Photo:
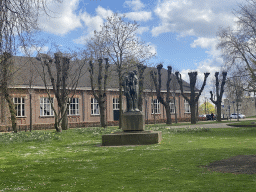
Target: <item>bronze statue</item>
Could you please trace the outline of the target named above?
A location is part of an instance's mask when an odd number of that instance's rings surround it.
[[[134,71],[131,71],[133,72],[129,72],[128,76],[126,76],[123,83],[125,96],[126,96],[127,106],[127,111],[139,111],[138,106],[138,78],[136,74],[138,72]]]

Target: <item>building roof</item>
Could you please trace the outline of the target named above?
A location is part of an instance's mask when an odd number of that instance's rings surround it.
[[[42,89],[45,86],[42,78],[45,69],[42,68],[42,63],[39,59],[34,57],[30,57],[14,56],[13,59],[13,69],[15,72],[13,77],[10,82],[9,86],[14,87],[29,87],[31,83],[31,87],[37,88],[41,87]],[[82,69],[81,76],[78,83],[78,89],[90,89],[91,87],[90,80],[89,65],[87,61]],[[118,89],[118,77],[117,73],[115,69],[115,65],[111,64],[109,70],[110,73],[107,85],[107,89]],[[153,85],[153,81],[151,80],[150,73],[151,69],[156,71],[156,68],[150,67],[146,67],[144,74],[144,89],[150,91],[155,89]],[[171,91],[176,90],[175,91],[179,92],[180,90],[178,83],[174,74],[171,74]],[[75,78],[77,74],[74,74],[83,61],[78,60],[76,61],[71,61],[72,73],[73,74],[72,78]],[[166,90],[167,74],[167,70],[163,68],[161,72],[162,72],[162,86],[161,91],[165,92]],[[184,92],[190,92],[190,88],[187,82],[183,81],[183,88]],[[48,78],[47,85],[52,86]]]

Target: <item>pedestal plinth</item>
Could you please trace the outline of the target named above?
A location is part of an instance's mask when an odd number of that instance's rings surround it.
[[[132,131],[130,132],[118,132],[111,134],[107,134],[102,136],[102,145],[105,146],[112,146],[131,145],[144,145],[155,144],[159,143],[162,139],[162,132],[158,131]]]
[[[145,122],[143,113],[140,111],[131,111],[123,113],[122,120],[122,130],[126,132],[127,131],[143,131],[144,129]]]
[[[123,132],[118,132],[110,134],[102,135],[102,145],[105,146],[111,146],[130,145],[143,145],[154,144],[159,143],[162,139],[162,132],[158,131],[144,131],[145,122],[144,121],[144,116],[142,112],[138,111],[128,111],[130,112],[125,112],[122,117],[122,126]]]

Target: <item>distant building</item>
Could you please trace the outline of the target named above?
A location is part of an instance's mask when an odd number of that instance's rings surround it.
[[[235,101],[231,101],[228,99],[224,99],[224,101],[222,107],[222,117],[226,118],[230,116],[229,115],[233,113],[239,113],[243,114],[247,117],[252,116],[256,116],[256,97],[250,97],[246,98],[242,98],[238,103]],[[237,111],[237,103],[238,105],[238,112]]]

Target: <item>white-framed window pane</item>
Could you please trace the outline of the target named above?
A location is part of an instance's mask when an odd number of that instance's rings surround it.
[[[191,112],[190,107],[190,106],[187,100],[184,100],[185,113],[190,113]]]
[[[160,114],[160,103],[158,99],[153,99],[151,102],[151,108],[152,114]]]
[[[120,109],[119,98],[113,98],[113,110],[119,110]]]
[[[53,116],[53,110],[51,104],[53,102],[53,98],[50,98],[50,99],[47,97],[43,98],[40,98],[40,116]]]
[[[170,111],[171,113],[175,113],[175,104],[174,99],[172,99],[169,104],[170,106]]]
[[[79,98],[73,98],[71,99],[69,98],[70,103],[68,107],[68,112],[67,110],[68,114],[69,115],[79,115]]]
[[[94,115],[99,115],[100,114],[98,101],[96,99],[92,98],[91,99],[91,114]]]
[[[17,98],[13,98],[13,102],[15,106],[16,114],[17,117],[21,117],[25,116],[25,99],[22,97],[17,97],[19,98],[15,97]]]

